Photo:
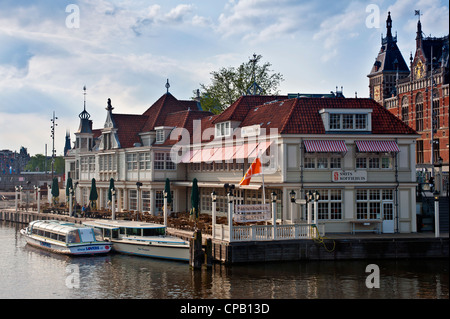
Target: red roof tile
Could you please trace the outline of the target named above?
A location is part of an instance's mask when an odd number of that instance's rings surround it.
[[[335,108],[358,109],[364,108],[368,109],[372,109],[372,134],[416,134],[416,132],[372,99],[350,98],[297,98],[258,106],[250,110],[247,116],[240,126],[246,126],[258,124],[266,128],[277,128],[281,134],[326,134],[325,129],[319,111],[324,108],[329,109]]]
[[[139,134],[142,130],[143,125],[145,124],[149,117],[141,115],[123,114],[114,114],[113,112],[112,116],[116,127],[120,145],[121,148],[126,148],[133,147],[134,143],[141,143],[141,140]]]
[[[243,121],[250,109],[254,108],[256,106],[269,102],[277,100],[283,100],[287,99],[287,96],[282,96],[244,95],[239,98],[231,105],[226,109],[215,119],[214,123],[232,120],[237,121]]]
[[[193,102],[196,103],[195,101],[180,101],[175,98],[172,94],[168,93],[162,96],[148,109],[142,114],[148,117],[148,118],[145,124],[142,128],[144,132],[152,131],[156,126],[162,126],[167,115],[167,114],[187,110],[191,105],[194,106]]]

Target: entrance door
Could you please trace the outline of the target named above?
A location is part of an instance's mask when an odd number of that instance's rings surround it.
[[[383,233],[394,233],[394,214],[393,203],[383,203],[383,221],[382,225],[383,229]]]

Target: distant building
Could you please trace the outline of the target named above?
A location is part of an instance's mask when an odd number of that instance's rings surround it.
[[[6,174],[4,175],[13,174],[20,174],[24,169],[30,159],[30,155],[28,153],[26,148],[22,146],[18,154],[16,151],[6,150],[0,150],[0,174]]]
[[[418,173],[425,172],[427,180],[431,182],[435,178],[436,189],[445,194],[448,189],[449,159],[449,35],[437,38],[424,36],[420,19],[417,24],[416,41],[416,52],[410,56],[409,69],[404,60],[401,53],[396,44],[397,37],[391,36],[392,20],[389,12],[386,23],[387,31],[386,37],[382,39],[382,46],[369,75],[369,85],[370,97],[382,105],[405,123],[418,132],[420,136],[416,143],[416,158]]]

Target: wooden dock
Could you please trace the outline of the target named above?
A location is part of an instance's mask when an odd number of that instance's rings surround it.
[[[213,239],[208,235],[202,234],[203,249],[212,261],[228,264],[260,262],[311,260],[396,259],[449,258],[449,233],[444,233],[436,239],[433,233],[427,233],[395,234],[360,234],[356,235],[346,234],[330,234],[319,240],[304,239],[267,241],[230,242]],[[48,220],[53,219],[76,223],[81,223],[87,219],[83,218],[71,217],[66,215],[38,213],[34,211],[28,211],[0,210],[0,220],[25,224],[37,219]],[[188,240],[193,239],[193,232],[167,227],[167,233]]]

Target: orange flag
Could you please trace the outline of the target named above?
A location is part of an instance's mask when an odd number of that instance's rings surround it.
[[[239,185],[249,185],[251,178],[254,175],[261,174],[262,170],[261,169],[261,163],[259,158],[256,158],[252,163],[251,165],[240,182]]]

